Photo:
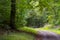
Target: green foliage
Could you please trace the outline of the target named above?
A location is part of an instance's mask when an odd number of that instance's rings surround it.
[[[4,21],[5,20],[9,20],[9,15],[10,17],[9,13],[10,15],[10,0],[9,1],[7,0],[0,0],[0,22]]]
[[[9,23],[10,15],[10,8],[11,10],[10,6],[11,2],[10,4],[10,0],[0,0],[0,27],[6,25],[10,24],[6,22],[8,21]]]
[[[40,23],[41,23],[41,25],[44,25],[45,23],[48,23],[53,25],[60,25],[60,0],[16,0],[16,15],[15,14],[16,18],[15,18],[16,29],[17,27],[22,27],[27,25],[30,26],[32,24],[33,26],[38,26],[39,25],[40,26]],[[9,22],[10,19],[10,10],[11,10],[11,0],[2,0],[0,1],[0,25],[4,24],[2,23],[3,21],[8,21]],[[28,18],[29,20],[27,20]],[[38,19],[36,20],[36,19]],[[30,21],[29,20],[30,20]]]
[[[17,0],[16,3],[17,10],[15,11],[17,11],[16,16],[16,26],[19,27],[27,25],[26,24],[26,18],[28,10],[31,8],[29,4],[30,1],[26,0],[19,0],[21,1]]]
[[[59,11],[58,11],[60,8],[59,8],[59,5],[60,3],[59,3],[59,0],[58,1],[55,1],[55,0],[49,0],[47,1],[47,0],[35,0],[35,1],[32,1],[33,3],[32,4],[34,4],[34,5],[32,5],[33,6],[33,9],[35,13],[34,14],[38,14],[39,16],[40,16],[41,19],[41,15],[43,17],[43,20],[45,22],[48,21],[48,23],[52,24],[59,25],[59,22],[60,20],[59,21],[60,18],[59,16],[60,14]],[[35,4],[37,4],[36,1],[38,2],[38,5],[34,7]],[[35,10],[37,8],[37,10]],[[37,13],[37,11],[39,12]],[[34,3],[35,3],[35,4]],[[40,15],[39,15],[40,14]]]

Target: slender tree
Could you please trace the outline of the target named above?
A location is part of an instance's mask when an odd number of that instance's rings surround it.
[[[13,29],[15,29],[15,20],[16,8],[16,0],[11,0],[11,9],[10,20],[10,27]]]

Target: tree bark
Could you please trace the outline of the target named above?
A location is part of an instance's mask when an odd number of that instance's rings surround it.
[[[11,0],[11,9],[10,20],[10,27],[13,29],[15,29],[15,20],[16,8],[16,0]]]

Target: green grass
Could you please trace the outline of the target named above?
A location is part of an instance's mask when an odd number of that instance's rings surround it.
[[[45,27],[41,28],[37,28],[40,30],[43,30],[44,32],[44,30],[56,33],[56,34],[60,34],[60,30],[59,29],[55,29],[47,27],[43,28]]]
[[[5,35],[1,36],[0,35],[0,40],[34,40],[34,36],[26,33],[12,33],[8,34]]]
[[[38,30],[42,31],[46,31],[45,30],[47,31],[54,32],[57,34],[60,34],[60,30],[58,29],[54,29],[50,27],[46,27],[40,28],[32,28],[28,27],[24,27],[22,28],[17,28],[20,30],[27,31],[25,32],[30,32],[34,34],[37,34],[38,32]]]
[[[37,30],[35,28],[27,27],[21,27],[23,28],[18,28],[18,30],[20,30],[31,33],[36,34],[37,34]]]
[[[29,33],[37,34],[39,30],[42,31],[48,31],[53,32],[57,34],[60,34],[60,30],[59,29],[55,29],[51,27],[48,27],[36,28],[24,27],[20,28],[17,29],[22,30],[26,32],[31,32]]]

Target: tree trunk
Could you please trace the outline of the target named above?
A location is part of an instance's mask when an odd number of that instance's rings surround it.
[[[15,29],[15,20],[16,8],[16,0],[11,0],[11,9],[10,20],[10,27],[13,29]]]

